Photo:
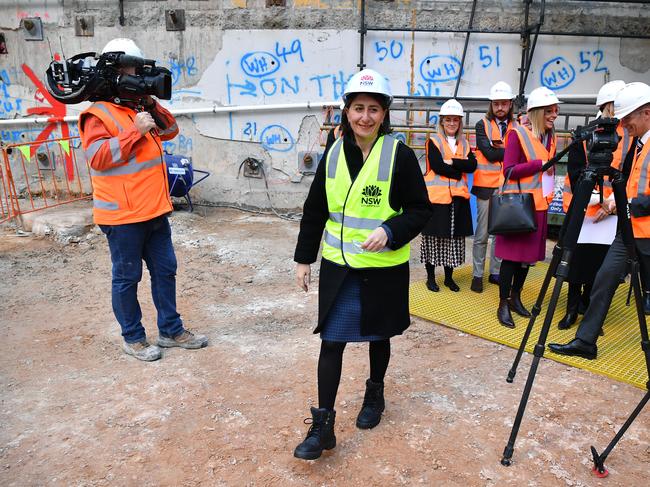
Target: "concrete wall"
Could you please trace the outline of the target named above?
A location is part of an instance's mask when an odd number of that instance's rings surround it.
[[[112,37],[132,37],[146,54],[172,70],[174,94],[167,106],[177,108],[338,101],[346,79],[356,71],[359,60],[359,34],[360,2],[349,0],[287,0],[287,8],[266,8],[266,0],[124,1],[124,26],[120,26],[118,1],[4,1],[0,3],[0,32],[6,37],[8,54],[0,54],[0,118],[8,119],[34,113],[57,115],[77,114],[83,107],[52,104],[41,85],[50,57],[47,41],[27,41],[19,23],[22,18],[39,16],[55,54],[70,56],[79,52],[100,50]],[[195,199],[268,207],[264,180],[245,178],[237,172],[243,160],[251,156],[264,162],[273,204],[279,208],[294,208],[302,205],[312,177],[300,173],[304,152],[319,153],[322,136],[318,129],[327,114],[320,109],[180,116],[181,136],[165,145],[168,151],[191,156],[196,167],[211,171],[213,175],[193,190]],[[538,43],[526,91],[543,84],[563,94],[594,93],[605,80],[618,78],[650,82],[649,40],[544,36]],[[389,32],[369,32],[365,42],[365,63],[388,76],[395,95],[451,96],[460,70],[465,34]],[[548,31],[638,34],[650,37],[650,13],[638,3],[546,1],[544,30]],[[492,83],[503,78],[517,87],[520,58],[519,35],[471,35],[459,95],[485,95]],[[366,24],[381,27],[455,29],[467,27],[472,1],[379,0],[366,2]],[[519,30],[524,20],[523,1],[479,1],[473,28],[500,30]],[[5,144],[42,138],[45,126],[1,126],[0,133]],[[185,9],[186,30],[174,32],[165,30],[165,9]],[[93,37],[75,36],[75,21],[80,16],[93,19]],[[531,23],[539,17],[540,1],[531,4]],[[61,124],[50,124],[54,135],[61,134]],[[78,132],[73,122],[65,127],[72,135]],[[435,124],[435,111],[427,121]]]

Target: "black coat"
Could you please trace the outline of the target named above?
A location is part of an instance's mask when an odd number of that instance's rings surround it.
[[[567,281],[574,284],[593,284],[597,273],[603,262],[610,245],[590,244],[577,244],[576,252],[574,253],[569,270]],[[569,175],[570,185],[572,192],[576,190],[580,177],[587,165],[587,158],[583,144],[575,144],[570,147],[568,154],[567,173]],[[632,142],[632,150],[629,151],[621,169],[624,177],[628,179],[634,157],[634,147],[636,143],[636,137]]]
[[[394,267],[356,270],[322,259],[320,268],[318,324],[313,333],[320,332],[323,324],[345,278],[349,272],[358,273],[361,279],[361,334],[391,336],[402,333],[410,325],[409,310],[409,264],[405,263]],[[391,230],[393,239],[389,245],[390,249],[398,249],[417,236],[430,216],[430,205],[417,158],[410,148],[400,142],[398,146],[389,198],[390,206],[396,210],[402,209],[402,214],[384,222]],[[329,215],[325,185],[325,170],[327,151],[320,162],[305,203],[294,258],[297,263],[310,264],[316,261],[324,228]],[[356,178],[363,164],[362,152],[352,138],[344,137],[343,148],[351,178]]]
[[[461,197],[453,197],[450,204],[432,204],[432,215],[421,233],[428,236],[447,237],[469,236],[473,234],[473,228],[471,210],[469,200]],[[428,156],[429,166],[434,173],[459,181],[464,173],[471,173],[476,170],[477,162],[474,154],[470,152],[467,159],[460,159],[454,158],[451,166],[444,163],[442,155],[434,143],[429,138]],[[451,213],[452,209],[454,213],[454,234],[451,233]]]

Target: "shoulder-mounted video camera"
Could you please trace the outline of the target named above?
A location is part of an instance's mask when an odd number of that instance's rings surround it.
[[[585,141],[587,152],[587,160],[591,166],[609,166],[613,158],[613,153],[616,149],[620,138],[616,130],[620,121],[616,118],[598,118],[584,126],[579,126],[572,131],[572,138],[576,141]]]
[[[47,70],[47,89],[56,100],[65,104],[75,104],[85,101],[112,101],[118,104],[136,102],[149,94],[160,99],[171,99],[171,73],[167,68],[155,66],[155,61],[127,55],[122,52],[110,52],[98,55],[94,51],[77,55],[62,61],[53,60]],[[124,74],[120,68],[135,67],[135,74]]]

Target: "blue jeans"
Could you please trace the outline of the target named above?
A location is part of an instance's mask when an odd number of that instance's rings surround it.
[[[100,225],[101,230],[106,234],[111,255],[112,265],[112,305],[115,316],[121,327],[123,339],[129,344],[145,340],[145,330],[141,323],[142,313],[137,297],[137,288],[142,276],[142,261],[145,261],[151,277],[151,286],[153,301],[157,311],[157,323],[160,336],[171,337],[179,335],[183,330],[182,320],[176,310],[176,289],[175,280],[177,264],[171,238],[171,230],[167,216],[163,215],[148,221],[121,225]]]

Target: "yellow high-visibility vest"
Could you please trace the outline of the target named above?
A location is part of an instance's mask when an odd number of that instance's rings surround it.
[[[332,262],[354,268],[368,268],[391,267],[408,262],[410,255],[410,247],[409,243],[394,251],[386,247],[376,253],[360,248],[370,234],[385,221],[401,213],[401,209],[397,212],[390,206],[389,197],[397,149],[399,141],[390,135],[379,137],[354,182],[351,180],[345,155],[342,138],[337,139],[330,149],[326,161],[326,191],[329,215],[325,228],[322,257]]]

